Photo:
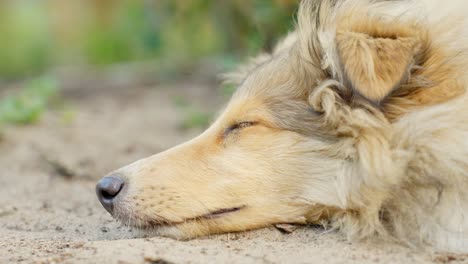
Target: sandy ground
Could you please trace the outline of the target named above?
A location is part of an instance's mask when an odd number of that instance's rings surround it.
[[[94,187],[97,180],[110,171],[135,160],[158,152],[193,136],[197,131],[184,131],[179,128],[184,115],[173,103],[174,96],[183,96],[206,110],[217,108],[223,100],[213,85],[194,84],[189,82],[176,85],[155,85],[138,88],[124,86],[91,88],[75,87],[65,91],[65,98],[78,112],[71,123],[65,123],[59,113],[50,112],[40,124],[24,127],[8,128],[0,145],[0,263],[434,263],[468,263],[468,256],[418,252],[398,245],[368,242],[350,243],[337,233],[310,227],[303,227],[290,234],[283,234],[274,228],[242,233],[221,235],[187,241],[176,241],[168,238],[150,237],[120,225],[101,207],[95,196]]]

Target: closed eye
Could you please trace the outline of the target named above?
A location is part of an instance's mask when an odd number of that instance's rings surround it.
[[[254,126],[258,124],[258,122],[251,121],[248,121],[244,122],[240,122],[232,125],[227,128],[224,132],[224,137],[226,137],[230,134],[238,130],[249,127]]]

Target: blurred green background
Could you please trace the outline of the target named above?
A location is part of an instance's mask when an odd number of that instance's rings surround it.
[[[139,0],[76,0],[72,1],[54,0],[1,0],[0,5],[0,80],[11,80],[44,73],[52,67],[63,65],[88,65],[103,66],[138,61],[156,60],[166,63],[182,64],[189,63],[205,57],[225,58],[229,62],[270,47],[277,37],[285,33],[292,26],[292,16],[298,0],[155,0],[151,1]]]
[[[119,0],[0,0],[0,89],[6,84],[21,82],[19,91],[7,96],[3,95],[0,101],[0,123],[28,123],[38,120],[41,113],[53,99],[60,87],[52,73],[63,68],[72,69],[89,68],[98,70],[120,65],[144,63],[146,70],[161,75],[161,71],[169,80],[180,71],[186,71],[196,66],[199,61],[208,59],[227,71],[246,57],[262,50],[269,50],[278,38],[290,30],[293,24],[293,16],[298,0]]]

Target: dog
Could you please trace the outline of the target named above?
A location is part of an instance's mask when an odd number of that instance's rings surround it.
[[[441,1],[433,0],[386,1],[380,0],[304,0],[300,3],[295,29],[284,38],[271,53],[260,55],[227,76],[227,80],[238,87],[225,109],[208,129],[198,137],[164,152],[138,161],[114,172],[100,180],[96,188],[101,203],[117,219],[128,225],[150,230],[158,235],[186,239],[213,234],[250,230],[283,223],[296,224],[321,224],[337,230],[353,241],[372,237],[400,241],[411,246],[458,252],[468,252],[468,97],[466,92],[468,63],[468,33],[465,15],[468,5],[464,0]]]

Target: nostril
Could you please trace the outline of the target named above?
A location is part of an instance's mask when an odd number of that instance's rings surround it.
[[[125,181],[121,177],[117,176],[108,176],[103,178],[97,183],[96,188],[96,193],[102,205],[110,212],[113,210],[113,202],[114,198],[118,195],[125,185]]]
[[[117,192],[116,192],[113,190],[101,190],[101,196],[105,199],[111,199],[113,198],[120,192],[121,188],[121,186]]]

